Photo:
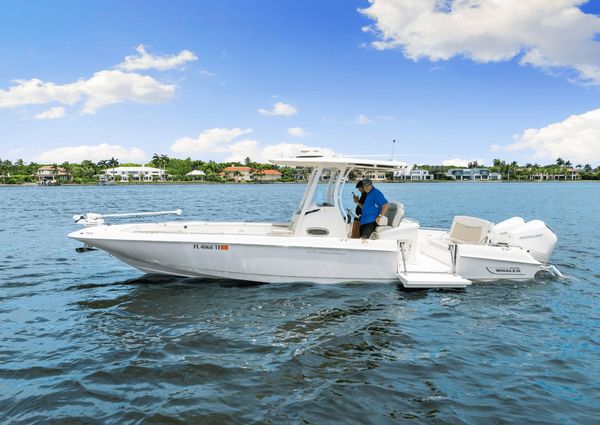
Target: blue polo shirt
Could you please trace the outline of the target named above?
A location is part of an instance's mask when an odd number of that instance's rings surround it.
[[[388,201],[382,193],[382,192],[377,189],[374,186],[367,195],[366,199],[362,208],[362,214],[359,222],[361,225],[369,223],[374,222],[380,213],[382,206],[388,203]]]

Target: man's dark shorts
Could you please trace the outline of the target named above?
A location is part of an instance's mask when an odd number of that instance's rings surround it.
[[[375,230],[377,223],[375,222],[370,222],[372,223],[368,223],[360,225],[360,237],[362,238],[366,238],[368,239]]]

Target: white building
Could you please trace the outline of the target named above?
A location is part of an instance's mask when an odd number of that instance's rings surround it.
[[[388,181],[387,174],[390,171],[380,170],[368,170],[358,174],[358,180],[363,180],[361,179],[367,178],[373,181],[374,182]]]
[[[429,174],[429,170],[417,169],[412,169],[410,173],[410,180],[432,180],[433,176]]]
[[[541,180],[539,181],[548,180],[577,180],[581,179],[579,172],[579,170],[575,169],[569,169],[559,173],[540,172],[533,174],[528,178],[531,180]]]
[[[140,166],[131,166],[129,167],[118,167],[106,169],[101,172],[100,177],[101,182],[102,181],[122,181],[126,182],[130,180],[135,181],[144,181],[165,180],[167,176],[167,172],[165,170],[152,167]]]

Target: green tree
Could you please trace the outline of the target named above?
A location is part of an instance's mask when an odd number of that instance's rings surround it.
[[[73,171],[73,166],[67,161],[66,161],[61,164],[61,168],[63,168],[67,174],[66,179],[69,180],[72,175]]]
[[[106,161],[106,166],[112,168],[112,175],[113,181],[115,176],[114,171],[115,173],[115,168],[119,166],[119,161],[113,157],[111,157],[111,159]]]

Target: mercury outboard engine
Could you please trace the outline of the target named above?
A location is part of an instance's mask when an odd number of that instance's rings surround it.
[[[490,236],[490,242],[498,244],[506,244],[510,246],[516,246],[526,250],[534,259],[542,263],[547,263],[552,253],[557,242],[557,237],[547,226],[542,220],[533,220],[525,223],[523,219],[519,217],[514,217],[495,225]]]

